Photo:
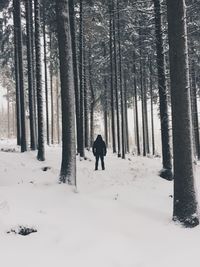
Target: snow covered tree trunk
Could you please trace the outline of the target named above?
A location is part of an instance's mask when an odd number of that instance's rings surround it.
[[[43,35],[44,47],[43,45],[44,53],[44,74],[45,92],[45,98],[46,104],[45,102],[46,120],[46,131],[47,145],[51,144],[50,143],[49,134],[49,109],[48,102],[49,104],[48,95],[48,83],[47,66],[47,56],[46,33],[46,1],[43,1]]]
[[[88,99],[88,90],[86,76],[86,41],[84,37],[83,52],[83,81],[84,99],[84,119],[85,141],[85,148],[89,149],[89,109],[88,104],[89,106]]]
[[[146,60],[144,60],[143,71],[143,80],[144,96],[144,110],[145,126],[145,132],[146,146],[146,150],[148,155],[150,153],[149,142],[149,132],[148,121],[148,117],[147,100],[147,91],[146,78],[145,78],[147,74],[146,73]]]
[[[104,98],[105,96],[104,103],[104,132],[105,142],[107,146],[108,144],[108,92],[107,83],[107,79],[106,74],[107,76],[106,64],[104,67],[104,74],[103,72],[104,78],[103,77],[104,83]],[[106,45],[103,41],[103,45],[104,57],[105,59],[107,55],[106,46]]]
[[[120,94],[121,112],[121,147],[122,159],[125,159],[125,119],[124,108],[125,110],[124,103],[124,93],[122,81],[122,64],[121,47],[121,37],[120,18],[119,11],[120,13],[119,6],[119,0],[117,0],[117,36],[118,46],[118,50],[119,62],[118,60],[119,68],[119,72],[118,70],[119,76],[119,82]]]
[[[169,39],[170,76],[171,82],[172,119],[173,133],[174,179],[174,199],[173,220],[180,222],[186,227],[193,227],[199,224],[198,207],[195,190],[194,173],[194,166],[192,138],[191,112],[189,84],[188,54],[187,39],[186,17],[185,4],[185,0],[167,0],[168,31]]]
[[[13,12],[14,30],[14,51],[15,69],[15,79],[16,97],[16,119],[17,137],[17,145],[21,145],[21,121],[20,116],[21,118],[20,103],[20,94],[19,75],[19,64],[18,45],[18,39],[17,41],[18,35],[18,31],[16,25],[16,17],[15,4],[15,0],[13,0]]]
[[[95,99],[93,86],[93,82],[92,79],[93,79],[92,75],[92,71],[91,54],[91,41],[89,41],[88,60],[89,83],[91,97],[90,112],[90,144],[91,148],[93,146],[94,138],[94,115]]]
[[[198,115],[197,98],[197,92],[196,79],[195,68],[195,64],[194,59],[192,59],[191,64],[191,100],[193,125],[194,132],[194,136],[195,154],[197,155],[198,161],[200,158],[200,151],[199,128]]]
[[[21,143],[20,141],[21,147],[21,152],[23,152],[27,151],[26,136],[25,116],[25,105],[24,86],[24,82],[23,63],[23,49],[22,38],[21,19],[21,12],[20,1],[18,0],[13,0],[13,7],[15,19],[14,20],[15,24],[14,27],[16,28],[17,38],[16,37],[17,43],[17,53],[18,57],[19,75],[18,73],[19,80],[20,100],[20,108],[21,132]]]
[[[125,69],[124,71],[124,76],[123,74],[124,78],[124,101],[125,117],[125,132],[126,146],[125,148],[127,149],[125,149],[128,154],[130,152],[129,149],[130,151],[129,146],[129,136],[128,121],[128,112],[127,97],[127,77]]]
[[[113,153],[116,153],[116,148],[115,127],[115,120],[114,103],[114,92],[113,75],[113,27],[112,22],[113,22],[112,18],[113,0],[111,0],[111,3],[109,3],[109,39],[110,65],[110,79],[111,97],[111,123],[112,141],[112,145]]]
[[[135,51],[134,54],[134,61],[133,65],[134,79],[134,94],[135,110],[135,125],[136,127],[135,132],[136,138],[137,150],[137,154],[140,155],[140,148],[139,131],[139,127],[138,110],[138,104],[137,97],[138,99],[137,94],[138,96],[137,89],[137,81],[136,70],[135,55]]]
[[[84,97],[83,78],[83,0],[80,0],[80,10],[79,15],[80,13],[79,30],[79,50],[80,54],[79,65],[79,76],[80,94],[80,115],[79,128],[80,134],[79,136],[80,140],[79,139],[80,148],[79,146],[80,157],[85,157],[85,150],[84,152],[85,144],[85,138],[84,119]]]
[[[117,154],[118,152],[118,157],[121,157],[121,149],[120,132],[120,125],[119,108],[119,104],[118,87],[118,76],[117,59],[117,55],[116,38],[116,26],[115,11],[114,13],[115,6],[113,1],[112,17],[113,21],[113,41],[114,59],[114,83],[115,97],[116,111],[117,129],[117,145],[118,149]]]
[[[56,0],[57,27],[58,35],[59,54],[60,66],[61,90],[61,98],[62,120],[62,159],[60,175],[60,182],[67,183],[72,185],[76,185],[76,148],[75,125],[75,96],[74,87],[73,68],[73,64],[71,42],[70,24],[69,17],[69,8],[67,0]]]
[[[32,55],[32,61],[33,79],[33,99],[35,114],[35,118],[34,123],[35,121],[36,137],[36,144],[38,141],[38,135],[37,131],[38,127],[37,118],[37,98],[36,81],[36,68],[35,51],[35,42],[34,25],[34,8],[33,10],[34,4],[34,0],[30,0],[30,14],[33,14],[30,17],[30,25],[31,37]]]
[[[153,0],[154,4],[155,22],[156,47],[157,55],[157,62],[158,82],[159,96],[160,106],[159,104],[160,112],[161,129],[162,151],[162,158],[163,168],[160,172],[160,176],[165,179],[169,180],[173,179],[170,147],[169,126],[167,95],[166,81],[165,72],[165,63],[164,54],[163,41],[162,30],[161,11],[160,0]]]
[[[35,49],[36,69],[36,79],[37,97],[37,101],[38,131],[38,151],[37,158],[40,162],[45,160],[44,136],[44,120],[43,107],[44,103],[43,102],[42,81],[42,77],[41,56],[41,48],[40,35],[41,31],[40,16],[40,0],[34,0],[35,23]]]
[[[155,155],[155,144],[154,129],[154,120],[153,105],[153,82],[152,78],[153,74],[152,69],[152,58],[149,59],[149,63],[150,79],[150,91],[151,107],[151,126],[152,142],[152,154]]]
[[[28,73],[28,85],[29,105],[29,111],[30,131],[30,144],[31,150],[36,150],[37,145],[36,144],[36,130],[35,125],[36,127],[35,120],[35,109],[34,100],[33,81],[33,68],[32,55],[33,51],[31,38],[32,38],[31,33],[31,15],[32,17],[30,6],[30,1],[28,0],[25,1],[26,22],[27,42],[27,53]]]
[[[49,65],[50,74],[49,72],[50,78],[50,96],[51,96],[50,100],[51,106],[51,144],[54,144],[54,126],[55,128],[54,123],[54,102],[53,85],[53,66],[52,59],[53,61],[52,50],[52,33],[50,33],[49,36],[49,41],[50,57],[50,67]]]
[[[76,27],[75,23],[74,6],[74,0],[69,0],[69,6],[70,22],[71,36],[72,46],[73,64],[74,82],[75,92],[76,110],[76,130],[77,144],[77,148],[78,154],[80,149],[79,150],[80,144],[79,145],[80,140],[80,136],[79,138],[80,132],[79,128],[80,116],[80,105],[79,86],[78,68],[77,63],[77,54],[76,35]]]
[[[57,141],[59,145],[60,143],[60,104],[59,97],[60,99],[59,94],[60,96],[59,87],[59,77],[58,79],[59,72],[57,73],[56,82],[56,105],[57,121]]]

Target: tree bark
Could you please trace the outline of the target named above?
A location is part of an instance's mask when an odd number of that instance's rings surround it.
[[[23,152],[27,151],[26,135],[25,114],[25,105],[24,86],[24,82],[23,63],[23,51],[22,38],[21,19],[21,12],[20,1],[18,0],[13,0],[14,13],[15,19],[15,24],[17,36],[16,41],[17,39],[17,50],[19,69],[19,80],[20,100],[20,112],[21,118],[20,116],[21,122],[21,143],[20,141],[21,147],[21,152]]]
[[[73,66],[74,80],[75,93],[76,111],[76,129],[77,147],[77,151],[79,154],[80,150],[80,131],[79,127],[80,117],[80,108],[79,83],[79,79],[77,61],[77,54],[76,35],[76,29],[74,13],[74,0],[69,0],[69,5],[70,23],[71,36],[72,46]]]
[[[113,15],[112,11],[113,7],[113,0],[111,0],[111,3],[109,3],[109,15],[110,13],[109,20],[109,39],[110,57],[110,81],[111,99],[111,122],[112,128],[111,126],[112,136],[112,145],[113,153],[116,153],[116,146],[115,127],[115,120],[114,103],[114,92],[113,75],[113,24],[112,26],[113,22],[112,15]]]
[[[27,53],[28,73],[28,85],[29,105],[29,111],[30,131],[30,144],[31,150],[36,150],[36,130],[35,125],[36,127],[35,120],[35,109],[34,100],[33,81],[33,68],[32,55],[33,51],[31,38],[32,38],[31,33],[31,15],[32,17],[30,6],[30,1],[28,0],[25,1],[26,17],[26,22],[27,42]]]
[[[162,145],[162,158],[163,168],[160,172],[160,176],[165,179],[169,180],[173,180],[172,170],[171,155],[170,148],[169,125],[168,111],[167,90],[166,86],[165,67],[164,50],[163,45],[162,26],[161,15],[161,11],[160,0],[153,0],[154,4],[155,22],[156,47],[157,55],[157,62],[158,82],[159,96],[160,104],[159,108],[160,108],[161,133]]]
[[[56,0],[57,27],[58,35],[59,54],[60,66],[61,92],[61,98],[62,120],[62,159],[60,175],[60,182],[69,184],[76,185],[76,148],[75,125],[75,96],[74,87],[73,68],[73,64],[71,42],[70,24],[69,17],[69,5],[67,0]]]
[[[40,36],[41,32],[40,15],[40,0],[34,0],[35,23],[35,49],[36,69],[36,80],[37,96],[37,100],[38,130],[38,150],[37,159],[40,161],[44,161],[45,159],[44,137],[44,122],[43,105],[43,101],[42,82],[42,78],[41,57],[41,49]]]
[[[168,31],[169,39],[169,48],[170,70],[171,90],[172,112],[173,140],[174,177],[174,195],[173,220],[180,222],[186,227],[193,227],[199,224],[198,208],[194,182],[194,172],[193,153],[192,136],[191,113],[189,82],[188,55],[186,19],[185,4],[185,0],[167,0]]]

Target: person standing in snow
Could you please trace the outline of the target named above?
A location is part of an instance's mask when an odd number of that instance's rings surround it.
[[[100,157],[101,161],[102,170],[105,170],[104,159],[104,155],[105,157],[107,152],[106,147],[106,145],[104,141],[103,140],[101,135],[98,135],[93,145],[93,153],[96,158],[95,166],[95,170],[98,170],[98,165],[99,159]]]

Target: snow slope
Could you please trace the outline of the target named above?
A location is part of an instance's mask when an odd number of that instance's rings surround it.
[[[31,152],[24,153],[14,152],[0,152],[0,244],[1,266],[6,267],[131,267],[185,267],[199,262],[200,236],[200,226],[193,229],[185,229],[171,221],[173,200],[171,196],[173,184],[160,178],[157,174],[161,167],[160,159],[154,159],[130,156],[125,160],[119,159],[111,154],[106,157],[106,171],[94,171],[94,160],[92,154],[88,153],[88,161],[77,161],[78,167],[78,194],[73,187],[58,184],[58,177],[60,166],[61,149],[57,146],[46,149],[47,162],[37,162],[35,153]],[[20,225],[37,228],[38,232],[25,236],[17,235],[13,233],[6,234],[12,228],[16,228]],[[13,143],[1,141],[0,148],[14,147]],[[41,169],[46,166],[52,167],[45,172]],[[200,171],[197,165],[198,181]]]

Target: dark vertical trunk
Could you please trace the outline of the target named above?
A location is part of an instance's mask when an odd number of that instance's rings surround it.
[[[115,10],[115,5],[113,4],[112,16],[113,20],[113,40],[114,58],[114,83],[115,97],[116,111],[117,129],[117,134],[118,152],[118,157],[121,157],[121,150],[120,133],[120,124],[119,109],[119,105],[118,88],[118,76],[117,59],[117,55],[116,38],[116,24],[115,15],[114,8]]]
[[[104,83],[104,130],[105,142],[107,146],[108,144],[108,100],[107,83],[107,73],[106,66],[104,66],[104,71],[103,75],[104,75],[103,79]],[[106,49],[106,45],[107,44],[103,43],[104,59],[106,59],[107,53]]]
[[[49,42],[50,48],[50,88],[51,104],[51,144],[55,143],[54,142],[54,102],[53,85],[53,66],[52,59],[53,61],[52,54],[52,33],[50,33],[50,38]]]
[[[121,146],[122,158],[125,159],[125,123],[124,106],[124,93],[122,81],[122,65],[121,48],[121,40],[120,23],[119,6],[119,0],[117,0],[117,25],[118,41],[118,45],[119,63],[118,61],[119,67],[119,85],[120,91],[121,115]]]
[[[20,100],[20,111],[21,118],[20,116],[21,122],[21,152],[25,152],[27,150],[26,137],[25,117],[25,105],[24,86],[24,82],[23,63],[23,49],[22,38],[21,19],[21,14],[20,1],[18,0],[14,0],[13,3],[15,20],[14,20],[16,24],[15,24],[17,36],[17,46],[18,52],[17,50],[19,65],[19,80]]]
[[[80,152],[79,150],[80,154],[81,157],[85,157],[85,150],[84,152],[85,144],[85,138],[84,119],[84,97],[83,78],[83,0],[80,0],[80,12],[79,25],[79,51],[80,55],[79,64],[79,74],[80,92],[80,118],[79,125],[80,137],[79,135],[80,141],[80,148],[79,146]]]
[[[110,79],[111,97],[111,123],[112,139],[112,143],[113,153],[116,153],[116,146],[115,129],[115,120],[114,103],[114,92],[113,75],[113,31],[112,18],[113,12],[112,14],[113,4],[113,0],[111,0],[111,2],[109,5],[109,11],[110,15],[109,20],[109,37],[110,55]]]
[[[20,117],[21,119],[20,102],[20,94],[19,77],[19,62],[18,47],[18,43],[17,39],[18,37],[18,33],[16,25],[16,13],[14,9],[15,8],[14,3],[15,0],[13,2],[13,12],[14,30],[14,48],[15,72],[15,79],[16,97],[16,119],[17,137],[17,145],[21,145],[21,122]]]
[[[141,97],[141,102],[142,118],[142,124],[143,140],[143,156],[146,156],[146,143],[145,126],[145,110],[144,99],[144,95],[143,78],[142,61],[141,59],[140,62],[140,81]]]
[[[70,23],[71,36],[72,46],[73,66],[74,81],[75,93],[76,111],[76,128],[77,146],[77,150],[79,154],[80,150],[79,152],[80,143],[79,145],[80,139],[80,132],[79,128],[80,116],[80,106],[79,87],[78,66],[77,65],[77,54],[76,35],[76,27],[75,23],[74,6],[74,0],[69,0],[69,5]]]
[[[153,79],[152,81],[153,77],[152,79],[153,74],[152,69],[152,61],[151,57],[149,62],[150,76],[150,89],[151,105],[151,125],[152,141],[152,154],[155,155],[155,145],[154,130],[154,120],[153,105]]]
[[[59,145],[60,143],[60,111],[59,96],[59,80],[58,76],[56,78],[56,109],[57,113],[56,111],[57,115],[57,139]],[[59,71],[58,74],[56,74],[59,75]]]
[[[33,80],[33,84],[32,82],[33,90],[33,102],[35,113],[35,117],[34,121],[35,125],[36,143],[38,142],[37,127],[38,129],[37,120],[37,99],[36,82],[36,71],[35,54],[35,41],[34,28],[34,24],[33,15],[31,15],[30,18],[30,26],[31,36],[32,58],[32,62]],[[34,14],[33,13],[34,0],[30,0],[30,14]]]
[[[168,107],[166,82],[165,71],[165,62],[164,58],[163,39],[162,32],[161,11],[160,0],[154,0],[155,25],[156,42],[157,60],[158,83],[159,94],[160,106],[160,112],[161,130],[162,148],[163,170],[160,171],[160,176],[168,180],[172,180],[172,167],[171,158],[170,145],[169,128]]]
[[[146,78],[145,80],[146,76],[146,69],[145,64],[146,66],[146,61],[144,61],[143,70],[143,80],[144,96],[144,110],[145,126],[145,132],[146,146],[146,150],[148,155],[150,153],[149,142],[149,136],[148,121],[148,117],[147,100],[147,89]]]
[[[69,17],[69,8],[67,0],[56,0],[57,25],[58,37],[59,52],[60,66],[61,90],[61,98],[62,120],[62,161],[60,175],[60,182],[76,185],[76,149],[75,126],[75,96],[74,89],[73,68],[73,64],[71,42],[70,24]]]
[[[193,124],[194,136],[195,150],[198,160],[200,159],[200,151],[199,134],[199,128],[198,115],[197,98],[197,93],[196,80],[195,69],[195,65],[194,58],[191,62],[191,96],[192,116]]]
[[[27,42],[27,52],[28,72],[28,85],[29,105],[29,111],[30,131],[30,144],[31,150],[36,150],[36,130],[35,125],[36,127],[35,120],[35,109],[34,100],[33,81],[33,67],[32,56],[33,52],[31,37],[32,39],[31,32],[31,19],[32,13],[31,15],[30,1],[28,0],[25,1],[26,17],[26,22]]]
[[[89,120],[88,116],[89,112],[88,103],[88,92],[86,76],[86,54],[85,41],[84,39],[83,52],[83,78],[84,102],[84,119],[85,141],[85,148],[89,149]]]
[[[136,76],[137,78],[136,67],[136,63],[134,62],[133,64],[134,80],[134,92],[135,108],[135,120],[136,132],[136,136],[137,150],[137,154],[140,155],[140,149],[139,132],[139,128],[138,111],[138,103],[137,98],[138,98],[137,94],[138,96],[137,89],[137,80]],[[134,54],[134,60],[135,62],[135,52]]]
[[[42,82],[42,78],[41,57],[41,52],[40,33],[41,33],[40,26],[40,0],[34,0],[35,21],[35,49],[36,69],[36,78],[37,98],[37,106],[38,126],[38,151],[37,158],[40,162],[45,160],[44,137],[44,128],[43,107],[43,103]]]
[[[191,109],[189,86],[188,52],[187,41],[186,15],[185,6],[185,0],[167,0],[168,31],[169,39],[169,49],[170,69],[171,89],[172,111],[173,141],[174,176],[174,200],[173,219],[182,223],[186,227],[193,227],[199,224],[198,206],[196,196],[194,181],[194,167],[192,138]]]
[[[89,83],[91,99],[90,110],[90,144],[91,148],[93,146],[94,138],[94,113],[95,99],[93,86],[92,77],[92,71],[91,54],[91,41],[89,41],[88,61],[88,65]]]
[[[50,143],[49,134],[49,108],[48,91],[48,83],[47,66],[47,56],[46,39],[46,9],[45,11],[46,5],[46,1],[44,1],[43,8],[43,30],[44,50],[44,72],[45,92],[45,96],[46,106],[45,104],[46,112],[46,129],[47,145],[51,144]]]
[[[124,105],[125,113],[124,111],[125,115],[124,113],[125,117],[125,129],[126,139],[125,137],[126,141],[126,151],[127,153],[131,152],[129,150],[129,138],[128,123],[128,112],[127,97],[127,78],[126,71],[124,71]]]

